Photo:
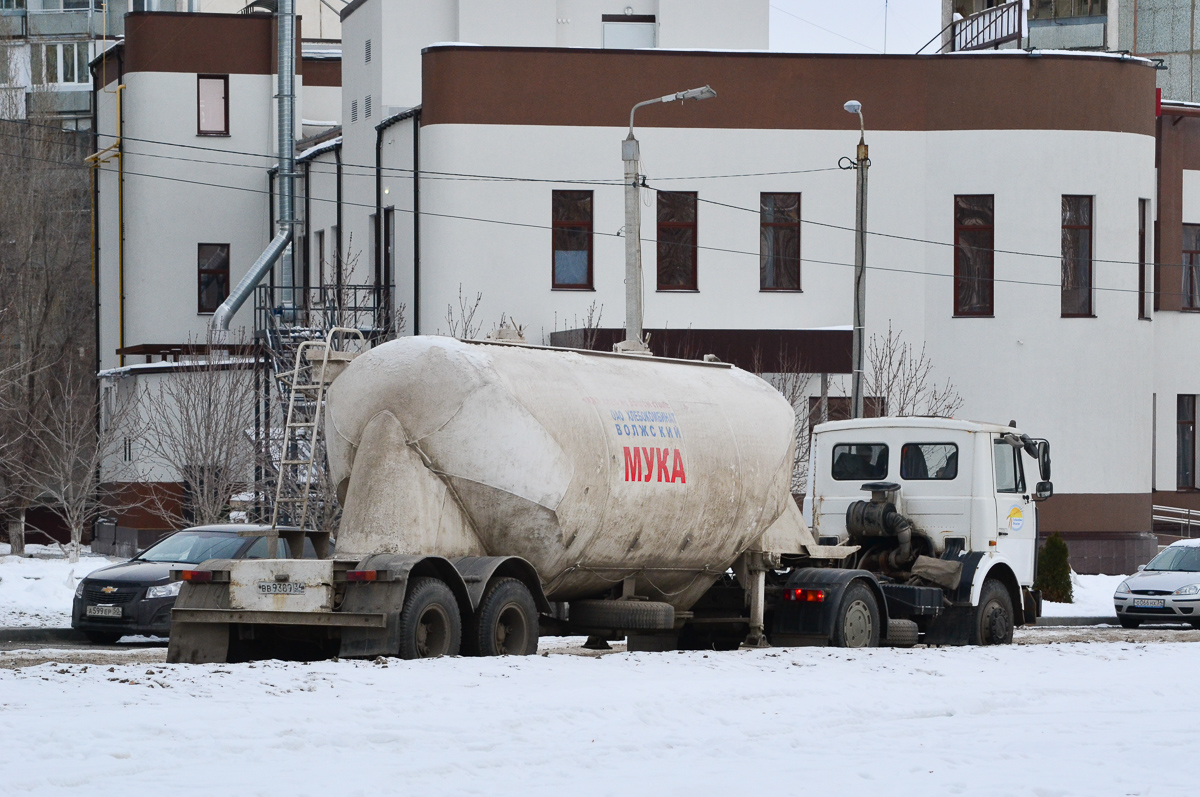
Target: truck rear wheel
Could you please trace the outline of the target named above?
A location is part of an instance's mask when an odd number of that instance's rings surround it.
[[[400,641],[399,656],[404,659],[428,658],[458,654],[461,646],[462,630],[459,606],[449,587],[438,578],[416,578],[410,585],[399,620]]]
[[[869,587],[860,582],[854,582],[847,587],[838,611],[831,642],[832,646],[851,648],[874,647],[879,645],[881,631],[880,614],[875,596]]]
[[[511,578],[503,578],[494,582],[489,588],[481,601],[471,631],[471,648],[483,656],[518,655],[533,655],[537,650],[539,629],[537,608],[529,589],[521,581]]]
[[[990,578],[984,582],[969,644],[983,645],[1008,644],[1012,642],[1014,629],[1012,601],[1007,589],[1000,581]]]

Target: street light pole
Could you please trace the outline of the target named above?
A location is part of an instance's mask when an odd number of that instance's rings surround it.
[[[628,136],[622,141],[622,157],[624,169],[625,211],[625,241],[626,335],[625,340],[613,346],[615,351],[629,353],[648,353],[643,328],[643,282],[641,256],[640,193],[642,177],[639,173],[640,145],[634,134],[634,116],[637,109],[654,104],[692,99],[697,100],[709,99],[717,96],[715,91],[708,85],[700,88],[684,91],[637,103],[631,109]]]
[[[869,162],[868,147],[865,142],[865,127],[860,102],[852,100],[843,105],[846,111],[858,115],[860,123],[860,138],[853,167],[856,171],[856,210],[853,333],[852,342],[852,384],[851,417],[856,419],[864,417],[863,376],[865,333],[865,306],[867,195]]]

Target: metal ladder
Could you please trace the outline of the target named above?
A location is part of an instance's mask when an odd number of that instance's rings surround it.
[[[279,373],[276,378],[288,391],[288,401],[270,530],[268,534],[268,557],[275,558],[280,530],[281,509],[286,507],[292,510],[283,514],[294,530],[285,531],[285,537],[294,537],[302,545],[307,525],[324,403],[325,388],[336,374],[329,373],[330,355],[347,354],[346,344],[357,338],[359,353],[366,350],[366,340],[360,330],[342,327],[330,328],[323,340],[305,340],[297,346],[294,370]],[[302,557],[303,553],[289,540],[293,556]],[[340,340],[342,349],[335,348]],[[286,489],[290,483],[294,490]],[[336,357],[340,362],[346,358]]]

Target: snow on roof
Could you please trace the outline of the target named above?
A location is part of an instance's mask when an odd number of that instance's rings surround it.
[[[1200,547],[1200,538],[1193,538],[1189,539],[1182,539],[1170,544],[1168,547]]]
[[[852,420],[831,421],[814,427],[814,432],[842,431],[865,428],[871,429],[894,428],[926,428],[949,429],[972,432],[986,432],[1003,434],[1010,433],[1020,434],[1020,429],[994,423],[953,418],[908,416],[900,417],[867,418]]]
[[[296,156],[296,160],[299,162],[309,159],[324,152],[334,149],[341,146],[344,137],[340,135],[309,148],[300,153]]]
[[[186,360],[175,362],[164,361],[147,363],[137,363],[110,369],[102,370],[97,373],[98,378],[120,377],[146,373],[185,372],[195,370],[202,367],[223,369],[241,365],[252,365],[257,361],[252,357],[231,357],[227,358],[201,361],[195,360]]]

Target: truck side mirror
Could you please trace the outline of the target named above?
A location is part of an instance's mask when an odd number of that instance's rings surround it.
[[[1051,461],[1048,441],[1043,440],[1038,442],[1037,447],[1040,477],[1042,481],[1047,482],[1051,479]]]
[[[1041,481],[1037,483],[1035,492],[1033,496],[1033,501],[1043,501],[1049,498],[1053,495],[1053,484],[1049,481]]]

